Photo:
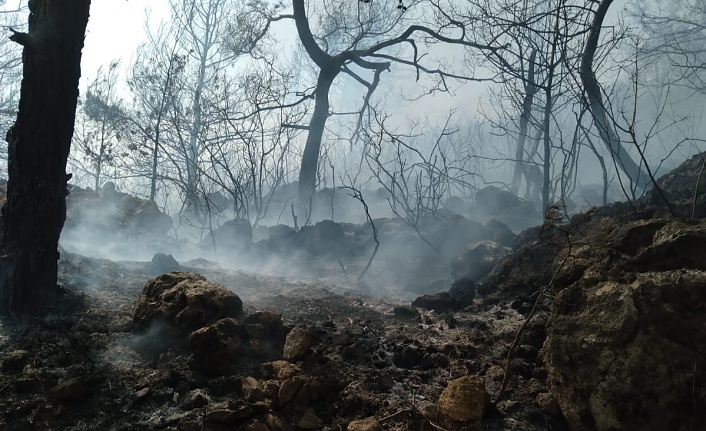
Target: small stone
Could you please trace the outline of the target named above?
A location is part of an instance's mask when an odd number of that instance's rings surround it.
[[[419,316],[419,311],[415,307],[409,306],[404,306],[395,306],[393,310],[395,317],[402,318],[415,318]]]
[[[263,400],[264,396],[264,392],[259,383],[258,380],[253,377],[247,377],[243,380],[242,389],[243,395],[246,400],[252,403],[257,402]]]
[[[489,401],[489,396],[481,379],[475,376],[466,376],[450,381],[445,389],[443,390],[438,402],[439,410],[453,420],[460,422],[478,422],[484,417]]]
[[[280,387],[279,383],[275,381],[266,381],[268,382],[264,382],[263,387],[264,396],[267,398],[274,398],[278,395]]]
[[[133,397],[135,401],[140,401],[147,397],[148,396],[150,392],[150,388],[148,386],[137,391],[133,394]]]
[[[369,417],[367,418],[353,421],[348,424],[347,431],[382,431],[381,425],[377,419],[373,417]]]
[[[288,429],[284,421],[278,414],[274,413],[267,413],[264,417],[266,423],[270,431],[284,431]]]
[[[87,391],[87,389],[82,379],[78,377],[74,378],[71,378],[59,383],[53,388],[50,391],[49,399],[56,404],[72,404],[81,401],[84,397]]]
[[[293,400],[295,396],[299,391],[305,383],[304,379],[298,376],[282,381],[278,395],[278,401],[280,406],[284,405]]]
[[[213,422],[231,424],[240,422],[253,416],[254,414],[253,410],[248,406],[244,406],[238,409],[215,409],[206,413],[205,420]]]
[[[433,422],[437,422],[438,409],[435,403],[428,401],[423,401],[419,403],[418,408],[423,417]]]
[[[304,411],[303,416],[297,424],[297,427],[308,430],[316,430],[322,428],[323,424],[322,420],[316,415],[314,409],[309,408]]]
[[[312,344],[312,337],[310,332],[304,327],[297,326],[292,329],[286,337],[283,353],[284,359],[291,361],[301,358],[307,354]]]
[[[502,381],[504,377],[504,370],[502,367],[495,365],[491,365],[486,371],[486,376],[493,380],[494,381]]]
[[[274,361],[271,364],[273,368],[273,373],[277,379],[281,380],[285,380],[300,374],[301,371],[299,367],[284,360]]]
[[[191,410],[205,406],[210,404],[211,400],[209,396],[200,389],[196,389],[191,391],[185,396],[181,406],[185,410]]]

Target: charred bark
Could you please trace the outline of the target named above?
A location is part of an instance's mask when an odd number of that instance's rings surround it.
[[[604,19],[613,0],[602,0],[599,5],[594,18],[583,53],[580,69],[580,73],[587,99],[588,104],[600,136],[616,163],[627,176],[633,185],[643,191],[647,189],[651,181],[650,177],[640,165],[634,161],[623,145],[611,122],[601,93],[601,89],[593,70],[593,64]]]
[[[90,0],[33,0],[28,2],[30,11],[28,33],[14,33],[10,38],[23,46],[23,76],[17,120],[7,133],[8,151],[8,178],[7,200],[2,210],[4,226],[0,236],[0,315],[18,315],[36,312],[57,289],[58,239],[66,217],[67,174],[66,165],[73,133],[79,82],[81,54],[89,12]]]

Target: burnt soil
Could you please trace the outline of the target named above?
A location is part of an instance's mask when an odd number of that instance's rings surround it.
[[[322,421],[312,429],[344,430],[352,420],[374,416],[385,430],[444,430],[459,429],[508,430],[566,430],[560,416],[534,402],[548,391],[541,350],[549,307],[542,304],[522,336],[508,368],[505,357],[529,310],[525,303],[519,305],[511,299],[476,300],[461,311],[442,313],[410,307],[412,295],[401,292],[376,292],[344,274],[317,279],[296,279],[201,267],[186,268],[234,291],[243,301],[245,314],[265,309],[280,314],[285,327],[306,326],[315,336],[309,355],[297,362],[302,378],[323,381],[321,397],[300,409],[280,409],[266,398],[255,403],[243,398],[242,383],[248,376],[264,382],[271,378],[271,367],[261,358],[243,358],[237,374],[212,378],[191,369],[189,352],[171,348],[150,358],[136,352],[142,336],[131,329],[136,302],[149,276],[143,263],[114,262],[63,253],[60,270],[63,293],[44,316],[28,319],[0,320],[0,430],[248,430],[301,429],[303,410],[313,410]],[[452,423],[435,412],[434,406],[448,381],[466,375],[480,375],[493,402],[480,424]],[[215,424],[204,419],[212,411],[237,406],[244,416]],[[510,370],[509,385],[501,400],[496,400],[506,369]]]

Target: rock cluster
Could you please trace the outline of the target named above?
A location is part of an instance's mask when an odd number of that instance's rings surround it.
[[[706,346],[706,222],[656,219],[623,223],[613,220],[602,220],[599,227],[587,227],[592,234],[566,248],[557,256],[556,281],[559,292],[549,327],[545,350],[550,389],[571,429],[605,431],[619,429],[661,430],[668,429],[699,429],[706,418],[706,377],[698,371]]]

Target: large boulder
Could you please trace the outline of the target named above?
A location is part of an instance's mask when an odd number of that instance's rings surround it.
[[[652,206],[661,207],[664,214],[670,213],[680,217],[700,219],[706,217],[706,179],[703,175],[704,160],[706,160],[706,153],[701,153],[693,156],[673,170],[659,178],[657,182],[659,189],[653,188],[647,195],[640,199],[638,203],[641,208]],[[670,203],[671,209],[666,208],[665,198]]]
[[[69,193],[66,200],[67,214],[61,237],[62,244],[72,251],[86,254],[135,259],[146,258],[155,252],[155,245],[163,246],[170,241],[167,235],[172,226],[172,218],[160,210],[154,201],[133,196],[116,191],[114,184],[109,182],[99,192],[74,186],[69,187]]]
[[[235,293],[217,284],[209,282],[202,275],[183,272],[173,272],[160,275],[148,281],[139,298],[133,318],[133,324],[136,329],[141,330],[146,329],[156,322],[163,323],[179,332],[185,334],[224,318],[231,317],[239,317],[242,313],[242,301]]]
[[[706,274],[703,269],[703,251],[706,247],[705,223],[690,223],[667,220],[650,220],[625,223],[614,221],[600,221],[582,229],[583,242],[576,235],[575,242],[564,248],[557,256],[554,267],[556,275],[554,282],[558,292],[544,347],[550,389],[570,427],[575,430],[600,430],[637,429],[651,431],[670,429],[700,429],[706,418],[706,375],[698,371],[706,350]]]
[[[494,265],[504,257],[510,253],[510,248],[501,245],[492,241],[480,241],[467,245],[464,249],[451,263],[452,276],[455,278],[468,278],[474,281],[477,281],[490,272]]]
[[[218,250],[223,250],[240,251],[248,249],[252,245],[253,235],[253,229],[249,220],[237,218],[228,221],[219,227],[213,230],[202,242],[202,247],[211,249],[215,243]]]
[[[492,238],[491,233],[482,223],[473,220],[469,220],[462,216],[458,215],[454,215],[430,226],[428,229],[427,240],[440,252],[442,256],[449,258],[456,256],[469,243]]]
[[[518,207],[522,204],[522,200],[510,192],[494,186],[487,186],[477,192],[474,198],[476,205],[484,210],[488,215],[498,215],[507,210]]]

